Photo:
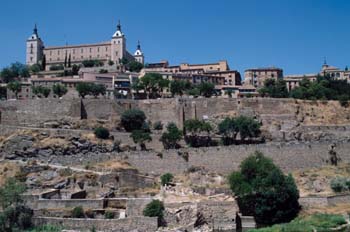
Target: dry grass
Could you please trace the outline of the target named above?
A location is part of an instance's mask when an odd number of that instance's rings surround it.
[[[116,171],[128,169],[134,169],[128,162],[119,160],[110,160],[103,162],[94,164],[90,166],[91,170],[100,171],[105,171],[103,172],[112,171]]]
[[[64,139],[60,138],[53,138],[49,137],[37,142],[36,145],[38,148],[53,147],[61,147],[65,148],[69,146],[70,142]]]
[[[80,137],[89,141],[92,143],[96,144],[100,144],[113,145],[113,141],[108,139],[107,140],[99,139],[96,137],[94,133],[84,133],[80,135]]]
[[[292,174],[295,180],[299,190],[301,196],[314,195],[325,195],[334,194],[330,186],[330,181],[336,177],[350,177],[350,163],[342,163],[336,167],[334,166],[326,166],[319,168],[314,168],[305,170],[301,170],[293,172]],[[314,183],[317,183],[322,187],[322,191],[320,192],[315,191]]]
[[[314,207],[305,209],[300,212],[301,217],[302,216],[306,216],[311,215],[317,213],[337,214],[346,214],[350,213],[350,203],[342,203],[344,204],[339,204],[334,206],[320,207]]]
[[[2,185],[5,183],[6,179],[11,177],[15,177],[17,173],[19,173],[21,170],[21,168],[19,164],[7,162],[4,162],[0,163],[0,185]]]

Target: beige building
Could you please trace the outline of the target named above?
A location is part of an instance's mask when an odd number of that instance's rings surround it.
[[[333,79],[338,80],[346,80],[349,84],[350,82],[350,72],[347,67],[343,70],[340,69],[336,67],[328,65],[325,60],[319,73],[306,74],[298,75],[287,75],[283,78],[286,82],[288,90],[290,91],[295,88],[300,86],[299,84],[301,80],[305,78],[311,81],[316,81],[318,76],[325,76],[327,75]]]
[[[190,82],[195,81],[200,79],[204,80],[207,79],[212,81],[209,81],[213,83],[217,83],[220,85],[228,85],[232,86],[241,85],[241,76],[239,72],[235,70],[230,70],[227,61],[220,61],[216,63],[200,64],[193,64],[183,63],[179,65],[175,66],[169,66],[169,62],[164,60],[157,63],[152,63],[147,65],[144,70],[146,72],[155,72],[160,73],[164,76],[167,73],[171,74],[175,74],[183,79],[187,77]]]
[[[279,68],[273,67],[268,67],[264,68],[259,68],[249,69],[245,70],[244,79],[244,85],[253,86],[257,88],[260,88],[264,86],[264,84],[265,80],[269,79],[273,79],[277,80],[278,79],[283,78],[283,70]]]
[[[112,60],[115,64],[119,64],[124,59],[130,60],[135,60],[143,64],[144,62],[144,55],[141,49],[140,43],[138,42],[136,50],[133,56],[126,48],[126,39],[121,29],[120,23],[118,23],[116,32],[112,36],[111,40],[109,41],[93,44],[54,46],[45,47],[43,42],[39,36],[36,25],[33,32],[27,41],[26,60],[26,65],[31,65],[42,62],[45,56],[46,64],[46,69],[48,70],[50,66],[57,65],[63,65],[70,60],[72,65],[75,64],[80,64],[85,60],[97,60],[102,62],[105,64]]]

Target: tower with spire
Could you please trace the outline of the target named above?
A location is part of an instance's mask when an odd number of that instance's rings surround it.
[[[137,48],[134,54],[134,57],[136,61],[142,64],[144,64],[144,55],[141,49],[140,41],[138,41]]]
[[[43,57],[44,44],[39,36],[38,32],[37,25],[35,24],[32,35],[27,39],[26,44],[26,63],[27,65],[31,65],[36,64],[41,62]]]
[[[120,20],[119,19],[116,32],[113,35],[111,41],[111,60],[117,64],[126,57],[126,39],[122,31],[121,26]]]

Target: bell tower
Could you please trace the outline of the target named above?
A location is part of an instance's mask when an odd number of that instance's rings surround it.
[[[27,65],[31,65],[39,63],[39,61],[41,61],[43,57],[43,54],[44,44],[38,34],[38,32],[37,25],[35,24],[32,35],[27,39],[26,44],[26,63]]]
[[[126,51],[126,39],[123,33],[122,33],[120,21],[118,23],[116,32],[113,34],[111,42],[111,60],[115,62],[117,64],[119,64],[121,60],[125,57]]]
[[[136,50],[134,54],[134,57],[136,61],[142,64],[144,64],[144,55],[141,49],[140,41],[138,41],[137,49]]]

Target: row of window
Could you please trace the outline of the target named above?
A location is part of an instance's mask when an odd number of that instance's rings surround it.
[[[88,48],[87,50],[87,48],[85,49],[91,53],[93,52],[93,48]],[[101,51],[103,47],[97,47],[97,52],[100,52]],[[50,51],[49,54],[51,57],[54,53],[54,49],[53,51]],[[72,49],[72,54],[75,54],[77,49]],[[80,53],[84,53],[84,48],[81,48],[80,51]],[[63,50],[57,50],[57,55],[60,55],[60,51],[61,51]],[[108,48],[106,45],[105,50],[107,52],[108,52]],[[69,51],[67,50],[64,51],[66,53]]]

